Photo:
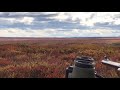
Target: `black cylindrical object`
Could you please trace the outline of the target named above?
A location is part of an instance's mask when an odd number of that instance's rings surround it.
[[[72,71],[68,72],[67,73],[68,76],[66,77],[71,78],[95,78],[95,66],[94,59],[90,57],[77,57],[74,61],[74,65],[72,67]]]

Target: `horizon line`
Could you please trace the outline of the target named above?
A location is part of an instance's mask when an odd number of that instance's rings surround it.
[[[115,36],[117,37],[0,37],[1,38],[120,38],[120,36]]]

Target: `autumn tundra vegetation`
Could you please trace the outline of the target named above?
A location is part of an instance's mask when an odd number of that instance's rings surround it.
[[[97,73],[107,78],[115,78],[119,77],[116,70],[114,68],[108,67],[102,64],[101,61],[104,57],[105,54],[109,56],[111,60],[118,62],[120,62],[120,38],[0,38],[0,78],[63,78],[65,77],[65,73],[66,67],[70,66],[73,62],[76,57],[79,56],[89,56],[94,58],[95,60],[96,65],[95,66]]]

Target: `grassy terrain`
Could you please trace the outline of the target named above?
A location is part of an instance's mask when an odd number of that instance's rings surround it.
[[[106,54],[114,61],[120,62],[120,40],[112,38],[112,39],[106,38],[108,39],[98,39],[94,38],[90,39],[78,38],[70,38],[66,39],[64,38],[58,39],[50,38],[46,39],[42,38],[44,39],[22,40],[15,40],[17,41],[9,40],[10,41],[4,40],[6,41],[2,40],[0,42],[0,78],[64,78],[65,76],[65,69],[72,63],[76,56],[90,56],[94,58],[96,63],[96,71],[101,75],[105,77],[111,78],[111,77],[115,78],[119,77],[116,70],[115,69],[101,64],[101,60],[102,60],[105,54]]]

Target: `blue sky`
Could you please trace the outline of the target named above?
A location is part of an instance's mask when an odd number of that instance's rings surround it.
[[[0,37],[120,37],[120,12],[0,12]]]

